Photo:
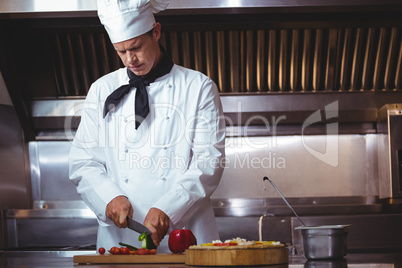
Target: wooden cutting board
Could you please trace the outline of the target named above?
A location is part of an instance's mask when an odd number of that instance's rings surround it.
[[[288,249],[285,247],[276,247],[274,248],[262,248],[240,249],[187,249],[185,255],[186,255],[185,262],[186,265],[199,266],[250,266],[265,265],[284,264],[288,263]]]
[[[169,263],[185,263],[185,254],[179,254],[159,253],[161,254],[149,255],[117,255],[107,254],[101,255],[97,254],[83,255],[76,255],[72,258],[74,263],[83,264],[117,264],[121,263],[132,264],[146,264]]]

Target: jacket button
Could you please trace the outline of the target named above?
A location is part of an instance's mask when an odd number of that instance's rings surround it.
[[[165,177],[161,177],[162,182],[163,181],[166,181],[166,178]]]
[[[166,150],[167,150],[167,146],[164,146],[163,149]]]
[[[167,115],[165,119],[168,120],[171,118],[168,116]]]
[[[128,149],[125,149],[124,152],[127,153],[128,153]]]

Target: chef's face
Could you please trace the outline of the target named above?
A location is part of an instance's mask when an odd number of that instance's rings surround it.
[[[125,66],[135,74],[138,76],[144,76],[150,72],[152,68],[156,66],[160,59],[161,54],[158,41],[159,41],[161,30],[160,32],[161,27],[160,23],[155,23],[154,28],[151,36],[148,32],[142,35],[125,41],[113,44],[114,47],[122,61]]]

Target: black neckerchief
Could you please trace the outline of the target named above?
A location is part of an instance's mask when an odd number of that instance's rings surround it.
[[[149,113],[149,107],[148,96],[146,88],[149,84],[153,82],[158,78],[170,72],[174,64],[162,46],[160,46],[162,54],[161,58],[159,62],[156,67],[151,70],[145,77],[141,77],[136,75],[131,71],[127,68],[127,73],[130,79],[129,84],[121,86],[111,93],[106,100],[104,105],[103,116],[105,118],[109,111],[113,110],[114,107],[118,105],[121,100],[131,89],[133,87],[137,88],[135,99],[135,110],[136,124],[135,129],[138,129],[141,123],[146,117]]]

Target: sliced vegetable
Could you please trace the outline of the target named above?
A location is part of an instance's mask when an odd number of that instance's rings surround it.
[[[142,242],[142,248],[145,249],[155,249],[157,248],[153,242],[153,241],[150,235],[145,232],[144,232],[139,236],[138,240]]]
[[[110,254],[117,255],[153,255],[157,253],[157,249],[150,249],[140,248],[136,250],[132,250],[128,247],[124,246],[122,247],[112,247],[109,251]],[[101,252],[101,248],[100,247],[99,252]]]
[[[133,251],[129,253],[132,255],[155,255],[157,253],[157,249],[147,249],[141,248],[136,251]]]
[[[138,248],[131,245],[125,243],[119,242],[119,245],[129,248],[131,251],[135,251],[139,249]]]
[[[137,250],[136,253],[138,255],[148,255],[149,254],[149,250],[145,248],[141,248]]]
[[[230,242],[226,242],[224,243],[215,243],[212,245],[217,246],[236,246],[238,245],[235,241],[234,243]]]

